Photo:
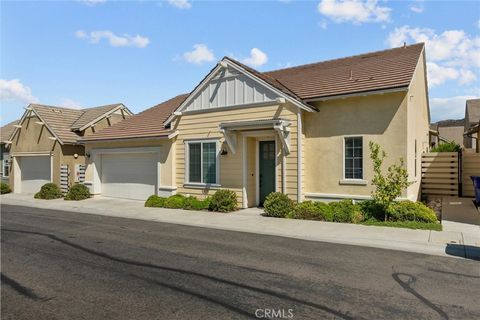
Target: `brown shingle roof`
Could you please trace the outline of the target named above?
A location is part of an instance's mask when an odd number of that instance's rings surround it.
[[[13,132],[15,128],[14,125],[18,124],[19,120],[15,120],[7,124],[0,128],[0,142],[2,143],[9,140],[11,135]]]
[[[72,131],[70,126],[83,114],[82,110],[73,109],[58,107],[34,104],[29,105],[41,119],[45,122],[47,127],[52,130],[55,135],[64,143],[75,143],[79,137],[76,133]]]
[[[276,79],[302,99],[309,99],[378,90],[403,87],[408,86],[413,76],[414,71],[424,47],[423,43],[413,45],[338,59],[267,72],[262,74]]]
[[[121,139],[152,137],[156,137],[166,135],[168,131],[164,126],[164,122],[172,113],[186,98],[189,94],[182,94],[146,110],[138,114],[128,118],[122,121],[82,139],[82,141],[100,140]]]
[[[120,106],[123,104],[118,103],[117,104],[113,104],[96,107],[92,108],[84,109],[81,110],[84,112],[71,126],[71,130],[78,130],[93,121],[105,114]]]

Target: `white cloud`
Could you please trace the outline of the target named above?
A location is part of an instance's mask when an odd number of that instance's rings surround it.
[[[267,63],[268,61],[268,57],[266,53],[257,48],[252,48],[250,52],[250,57],[244,58],[242,62],[250,66],[255,67],[259,67]]]
[[[422,13],[424,11],[424,7],[423,2],[422,0],[418,0],[414,2],[413,2],[409,7],[412,12],[417,13]]]
[[[478,98],[477,96],[466,95],[464,96],[457,96],[445,98],[430,98],[430,106],[432,117],[432,122],[447,119],[460,119],[464,117],[465,113],[465,106],[466,100]]]
[[[37,98],[31,94],[31,89],[23,84],[21,82],[19,79],[15,79],[9,80],[0,79],[0,101],[20,101],[26,103],[33,103],[38,102],[38,98]]]
[[[190,9],[192,6],[191,2],[187,0],[168,0],[168,3],[171,5],[176,7],[180,9]]]
[[[386,22],[390,20],[390,8],[378,5],[377,0],[321,0],[317,7],[319,13],[330,18],[334,21],[339,23],[344,22],[351,22],[355,24],[358,24],[370,22]]]
[[[438,35],[433,29],[425,28],[413,28],[407,25],[394,29],[387,38],[387,42],[390,47],[396,47],[401,46],[405,42],[409,43],[414,42],[424,42],[426,45],[427,64],[429,75],[429,82],[430,86],[436,86],[450,80],[455,80],[461,85],[470,83],[476,80],[478,75],[478,69],[480,66],[480,37],[467,35],[463,30],[447,30]]]
[[[65,99],[62,99],[59,105],[63,107],[75,109],[82,109],[83,107],[80,102],[67,98],[63,98]]]
[[[139,35],[132,36],[127,34],[124,34],[120,36],[113,33],[112,31],[106,30],[91,31],[90,33],[86,33],[86,32],[82,30],[78,30],[75,34],[76,38],[88,40],[92,43],[97,44],[103,39],[107,40],[111,46],[116,47],[131,47],[144,48],[151,42],[147,37],[143,37]]]
[[[210,62],[214,60],[215,58],[213,51],[208,48],[207,45],[203,44],[196,44],[193,46],[194,50],[193,51],[187,52],[184,53],[183,56],[186,61],[190,63],[200,64],[204,62]]]
[[[104,3],[108,0],[78,0],[79,2],[88,6],[94,6],[98,4]]]

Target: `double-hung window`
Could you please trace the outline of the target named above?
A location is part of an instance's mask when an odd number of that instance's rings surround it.
[[[363,179],[363,137],[345,137],[344,144],[344,179]]]
[[[9,155],[8,153],[4,153],[3,156],[3,158],[1,162],[2,168],[2,176],[6,178],[7,177],[9,177],[10,165],[9,159]]]
[[[187,167],[188,171],[187,182],[190,183],[217,184],[218,182],[217,172],[218,166],[217,153],[217,142],[213,141],[191,141],[186,144],[188,155]]]

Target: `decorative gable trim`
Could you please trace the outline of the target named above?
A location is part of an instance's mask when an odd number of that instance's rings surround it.
[[[134,114],[126,107],[122,104],[119,104],[118,106],[105,113],[93,120],[83,126],[79,128],[72,128],[72,130],[77,131],[83,131],[96,123],[104,118],[109,116],[115,112],[119,110],[121,110],[126,113],[126,114],[130,116]]]
[[[32,113],[41,120],[42,124],[46,127],[53,137],[62,145],[65,144],[51,128],[48,124],[35,110],[30,104],[26,109],[26,110],[22,117],[18,123],[20,125],[22,125],[26,118],[30,116],[31,116]],[[13,139],[20,128],[21,127],[15,127],[15,128],[10,137],[9,141],[13,141]]]
[[[235,108],[250,107],[265,104],[277,104],[288,101],[299,108],[312,112],[315,110],[301,101],[286,94],[243,68],[227,58],[225,58],[220,61],[200,83],[196,87],[170,117],[165,122],[165,126],[169,123],[176,117],[184,113],[191,112],[196,112],[201,110],[206,112],[212,110],[223,110],[223,108]],[[205,108],[200,109],[190,108],[193,100],[198,98],[205,99],[202,95],[204,90],[213,82],[217,81],[220,79],[238,79],[239,76],[245,79],[252,85],[256,84],[264,88],[262,93],[263,97],[263,101],[251,102],[247,102],[244,98],[242,104],[228,104],[229,97],[225,97],[225,105]],[[223,69],[227,75],[225,78],[219,76]],[[206,98],[210,100],[210,95]]]

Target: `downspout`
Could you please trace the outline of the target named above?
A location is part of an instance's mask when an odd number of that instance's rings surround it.
[[[298,108],[297,117],[297,201],[298,203],[302,202],[302,174],[303,170],[302,163],[302,110]]]

